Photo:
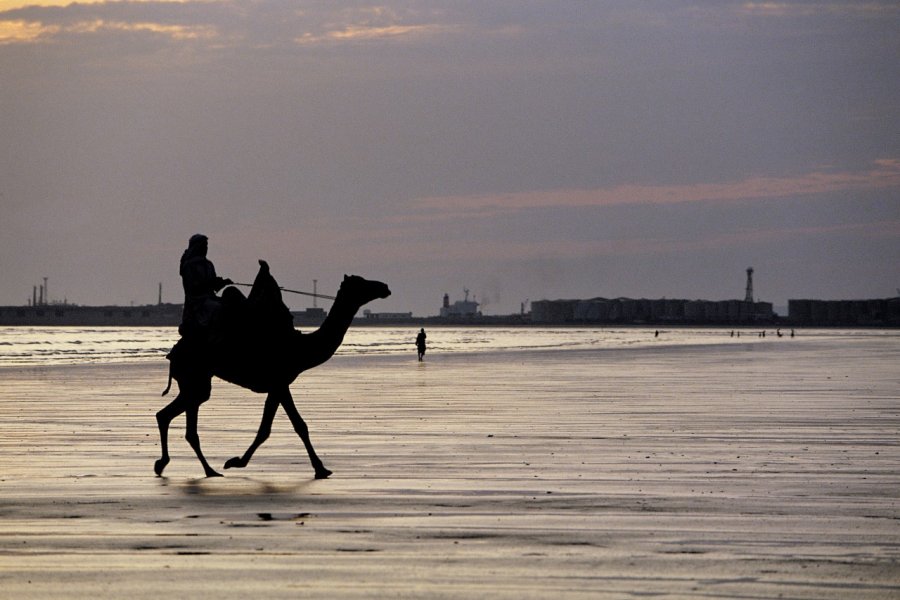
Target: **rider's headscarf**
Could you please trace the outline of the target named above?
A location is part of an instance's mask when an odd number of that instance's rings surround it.
[[[180,261],[182,265],[188,260],[201,255],[201,247],[203,243],[208,241],[207,236],[197,233],[190,237],[188,247],[183,254]]]

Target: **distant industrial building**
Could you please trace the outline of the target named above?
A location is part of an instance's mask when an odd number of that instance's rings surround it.
[[[776,317],[771,303],[735,300],[715,301],[702,300],[668,299],[593,298],[584,300],[541,300],[531,302],[532,323],[549,324],[578,323],[659,324],[744,324],[772,322]]]
[[[777,318],[771,303],[754,301],[753,292],[753,268],[747,268],[746,274],[745,300],[710,301],[706,300],[664,299],[596,298],[584,300],[544,300],[532,302],[532,322],[548,324],[575,323],[658,324],[747,324],[772,322]]]
[[[366,308],[363,312],[363,316],[366,321],[373,322],[399,322],[412,321],[414,318],[412,312],[374,312]]]
[[[327,316],[327,312],[323,309],[319,307],[314,307],[299,311],[290,311],[293,318],[294,325],[299,326],[317,326],[324,322]]]
[[[896,326],[900,325],[900,297],[893,298],[861,300],[809,300],[805,299],[789,300],[788,307],[788,319],[793,324],[805,326]]]
[[[182,304],[164,304],[133,306],[80,306],[68,304],[38,304],[37,305],[13,307],[7,306],[0,307],[0,325],[7,326],[25,325],[32,326],[103,326],[107,325],[126,326],[176,326],[181,322]]]
[[[620,298],[613,299],[599,298],[583,300],[544,300],[531,302],[531,322],[538,324],[696,324],[749,325],[775,322],[797,326],[900,326],[900,297],[881,299],[855,300],[789,300],[787,318],[780,318],[775,314],[771,303],[740,300],[711,301],[705,300],[662,299],[655,300]]]

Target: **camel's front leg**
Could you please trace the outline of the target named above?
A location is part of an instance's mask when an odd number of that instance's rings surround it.
[[[307,426],[296,408],[289,390],[285,390],[280,396],[280,402],[305,446],[315,472],[315,479],[322,479],[327,478],[332,474],[331,470],[327,469],[317,455],[311,443]]]
[[[276,394],[270,394],[266,398],[262,419],[256,437],[243,456],[230,458],[224,465],[224,469],[237,468],[242,468],[246,466],[258,447],[264,443],[271,433],[271,427],[279,404],[279,400]]]
[[[186,439],[195,452],[203,467],[207,477],[220,477],[221,474],[212,469],[202,453],[200,446],[200,441],[197,427],[198,425],[198,419],[199,405],[186,408]]]

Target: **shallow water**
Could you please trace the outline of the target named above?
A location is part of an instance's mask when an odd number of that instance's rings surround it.
[[[428,355],[445,354],[548,350],[610,350],[614,349],[770,343],[776,341],[831,342],[859,344],[877,344],[900,339],[900,331],[871,329],[861,330],[797,330],[795,339],[790,337],[791,329],[785,329],[779,339],[776,329],[766,329],[766,337],[760,337],[763,329],[701,328],[666,328],[486,327],[428,327]],[[177,331],[171,327],[0,327],[0,367],[145,362],[161,360],[178,339]],[[417,327],[381,327],[363,326],[350,328],[337,354],[346,356],[385,355],[414,355]]]

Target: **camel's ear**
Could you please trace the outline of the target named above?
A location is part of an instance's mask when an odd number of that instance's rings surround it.
[[[349,278],[348,275],[344,274],[344,281],[345,281]]]

